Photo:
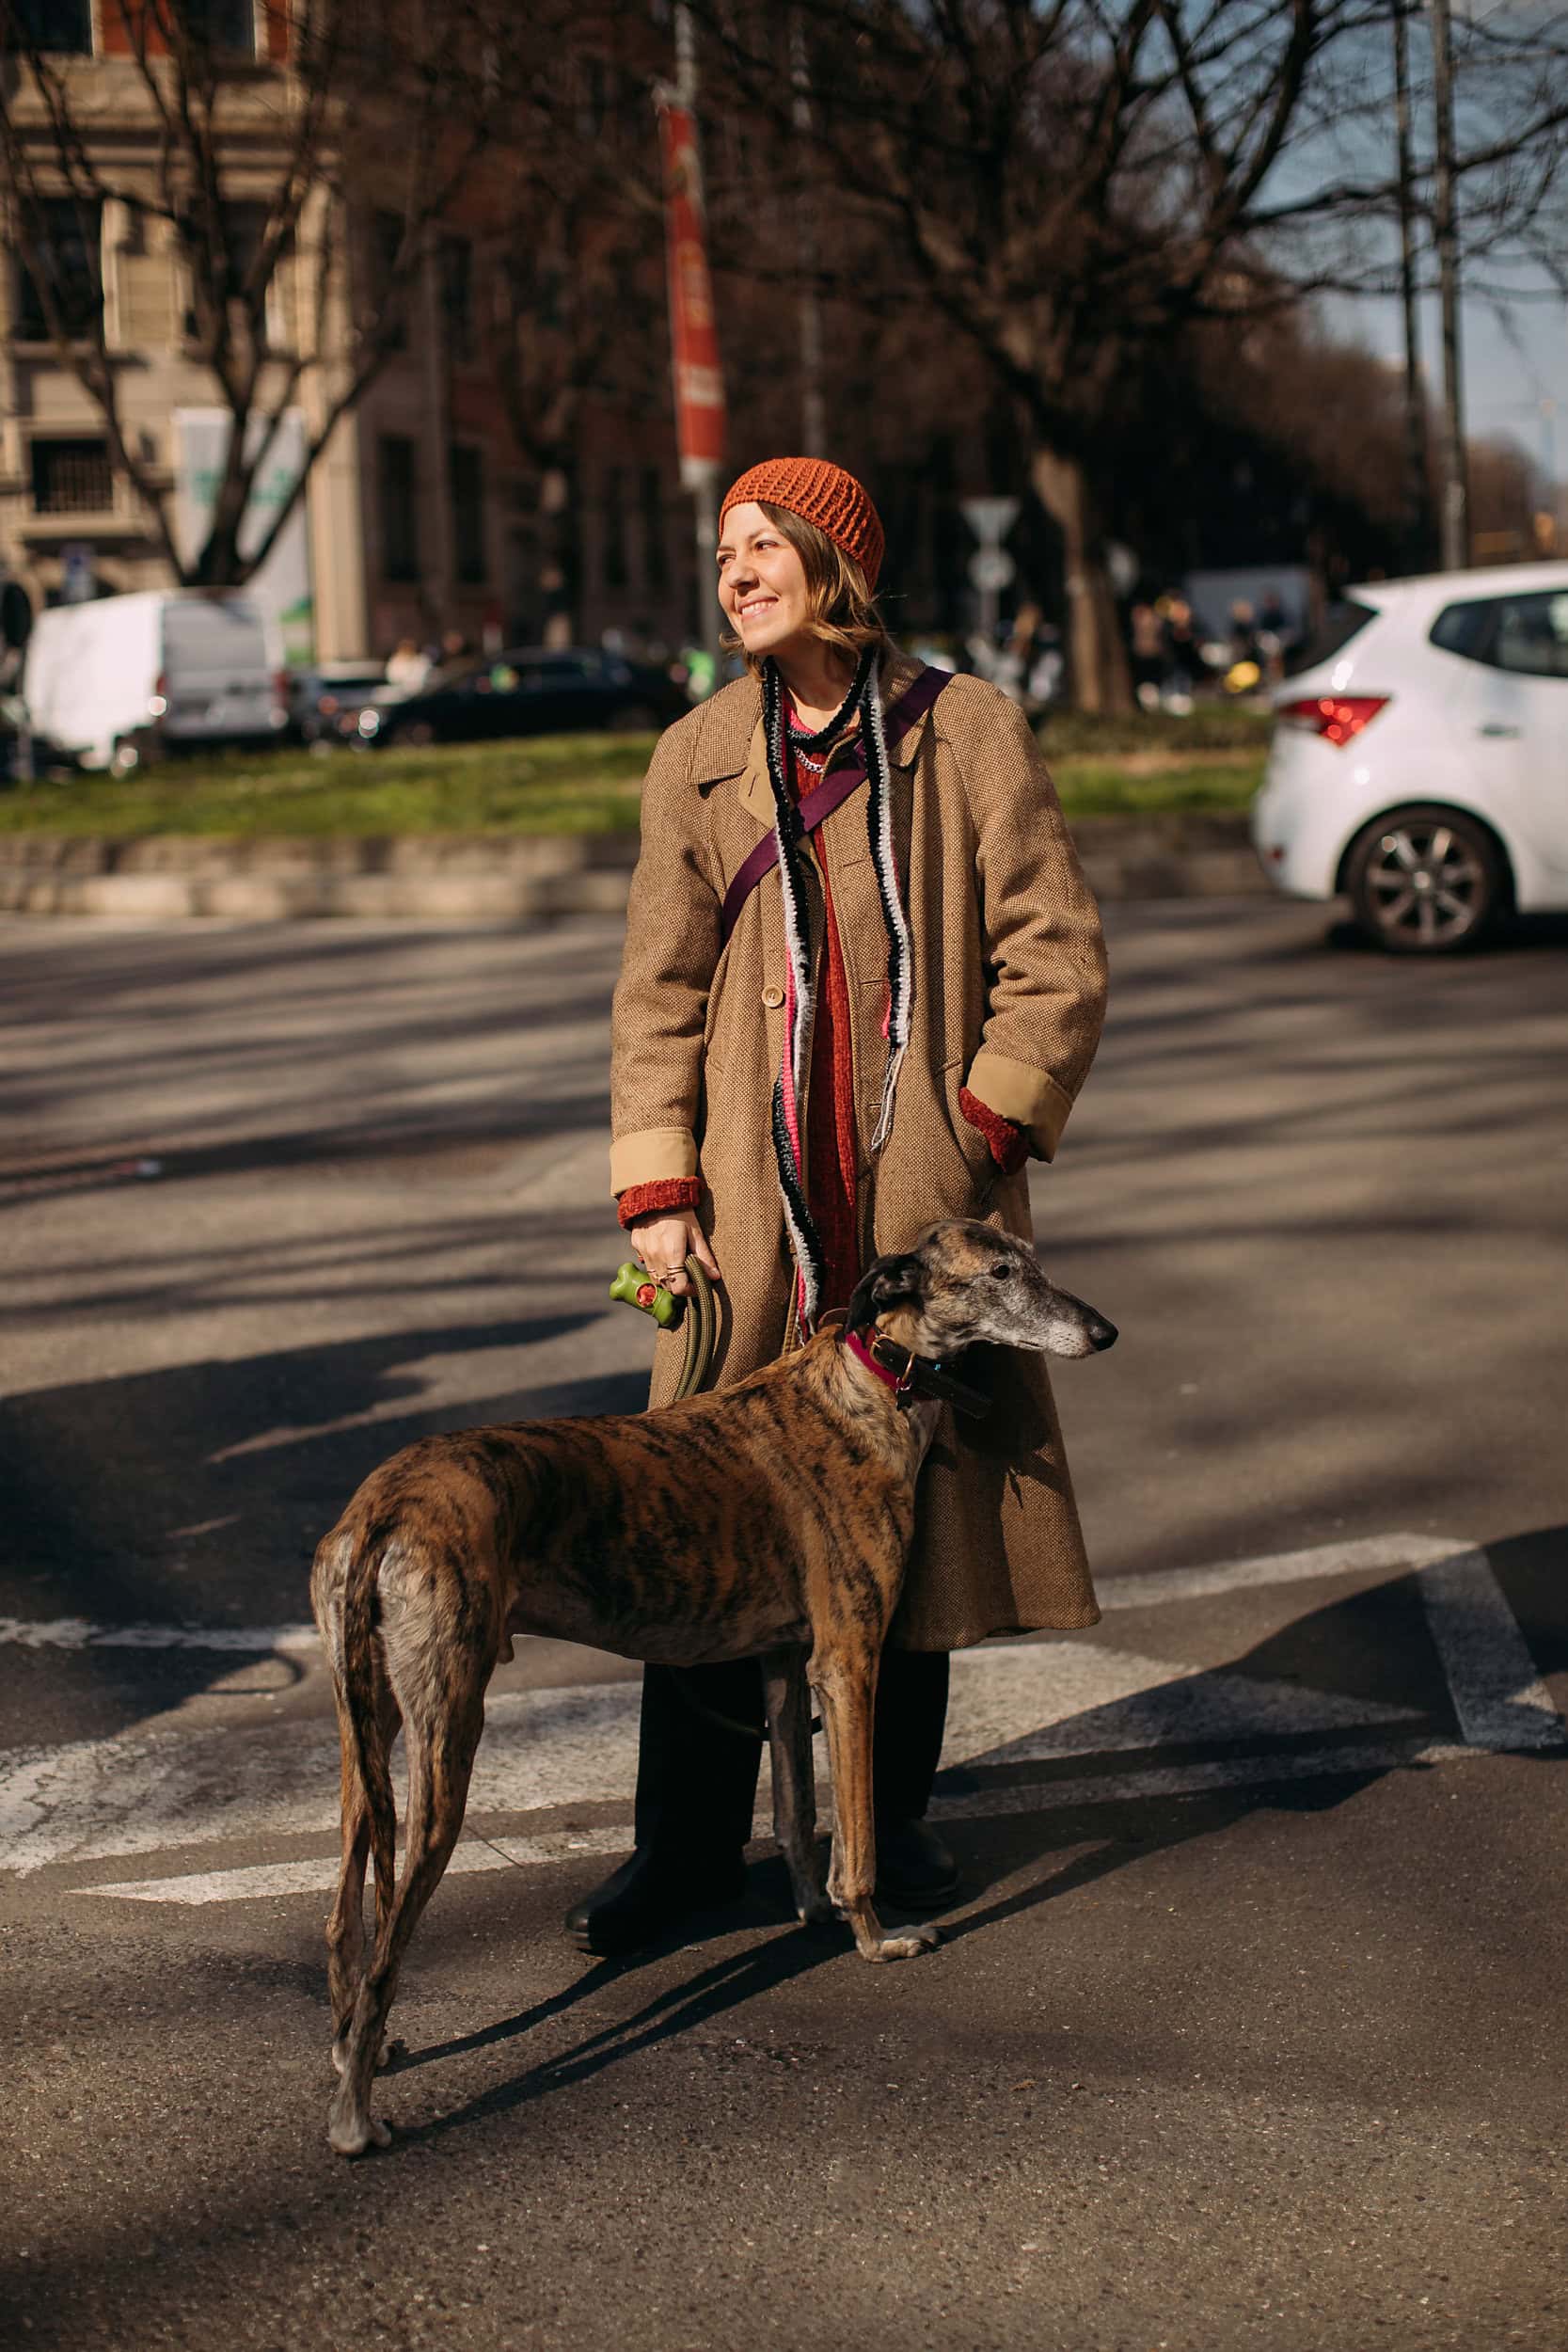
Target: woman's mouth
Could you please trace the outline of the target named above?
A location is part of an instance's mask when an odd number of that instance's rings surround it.
[[[742,623],[762,617],[777,608],[778,598],[770,596],[749,600],[737,607],[737,617]]]

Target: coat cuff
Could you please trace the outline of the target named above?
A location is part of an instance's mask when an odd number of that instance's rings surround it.
[[[696,1140],[690,1129],[669,1127],[638,1132],[616,1138],[610,1152],[610,1192],[615,1198],[634,1186],[695,1177],[699,1171]]]
[[[1019,1124],[995,1113],[966,1088],[960,1088],[958,1105],[965,1120],[986,1138],[994,1164],[1005,1173],[1009,1175],[1024,1165],[1029,1155],[1028,1136]]]
[[[964,1082],[965,1088],[993,1113],[1027,1131],[1030,1150],[1037,1156],[1050,1162],[1072,1105],[1072,1099],[1049,1073],[983,1047],[976,1054]]]
[[[619,1222],[623,1228],[629,1228],[637,1218],[663,1212],[673,1212],[695,1208],[699,1205],[702,1192],[701,1179],[693,1177],[673,1179],[630,1187],[620,1196],[618,1206]]]

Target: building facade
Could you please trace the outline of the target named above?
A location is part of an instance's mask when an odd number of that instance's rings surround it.
[[[492,177],[423,234],[415,273],[398,298],[387,357],[315,459],[297,517],[256,589],[288,558],[287,639],[293,660],[383,656],[404,636],[425,644],[456,634],[477,648],[562,634],[555,485],[523,462],[510,430],[491,343],[500,308],[491,297],[504,194]],[[123,435],[147,480],[165,494],[185,560],[202,536],[204,478],[225,445],[230,417],[194,343],[190,266],[174,230],[152,212],[161,168],[157,110],[131,38],[126,0],[34,0],[23,8],[68,96],[103,199],[85,205],[55,163],[53,133],[20,55],[0,57],[13,133],[31,141],[55,308],[86,332],[100,320]],[[0,279],[0,569],[24,590],[34,610],[69,597],[173,584],[175,575],[148,506],[114,458],[102,409],[51,337],[42,293],[11,237]],[[677,486],[669,423],[657,411],[632,418],[586,403],[571,473],[575,635],[679,644],[689,629],[695,579],[689,508]],[[402,216],[332,192],[325,174],[269,288],[259,408],[293,410],[278,442],[273,493],[293,481],[287,455],[315,438],[352,368],[357,335],[402,233]],[[234,84],[226,93],[221,183],[231,247],[262,231],[286,157],[276,126],[287,114],[291,70],[289,0],[200,0],[203,24]]]

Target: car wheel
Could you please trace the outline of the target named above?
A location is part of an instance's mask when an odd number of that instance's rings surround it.
[[[129,777],[143,766],[143,755],[140,746],[135,739],[119,739],[113,744],[107,764],[109,773],[118,778]]]
[[[1418,806],[1393,811],[1368,828],[1354,843],[1347,863],[1346,880],[1355,923],[1366,937],[1390,952],[1412,954],[1451,953],[1474,945],[1486,934],[1507,899],[1505,866],[1491,836],[1474,821],[1440,808]]]
[[[659,725],[657,715],[650,707],[641,704],[632,704],[617,708],[610,721],[610,730],[617,733],[657,732]]]

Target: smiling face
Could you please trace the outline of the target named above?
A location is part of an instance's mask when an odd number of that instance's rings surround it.
[[[803,638],[815,614],[803,558],[758,503],[734,505],[724,516],[718,551],[718,590],[720,602],[748,656],[776,655],[793,641]]]

